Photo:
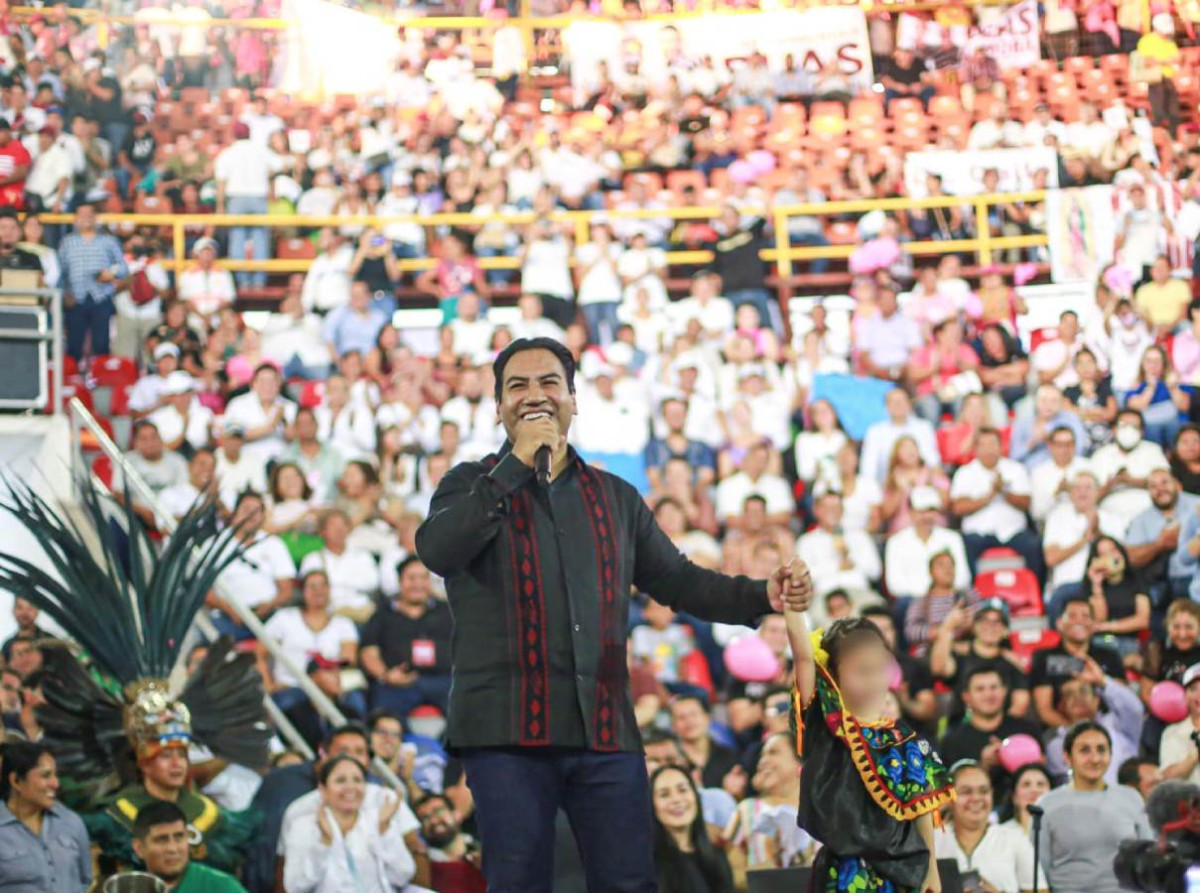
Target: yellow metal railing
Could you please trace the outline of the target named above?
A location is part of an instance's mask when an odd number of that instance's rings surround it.
[[[1044,201],[1044,191],[1020,193],[840,201],[742,209],[769,217],[774,223],[774,247],[762,251],[763,260],[776,263],[781,280],[793,274],[793,262],[825,258],[848,258],[857,246],[849,244],[810,247],[792,246],[787,225],[794,218],[866,213],[875,210],[894,211],[954,207],[972,207],[977,231],[976,238],[947,241],[906,242],[900,247],[909,254],[924,255],[974,252],[982,264],[990,264],[996,251],[1048,245],[1045,234],[992,237],[988,223],[988,210],[995,205]],[[381,227],[395,223],[418,223],[424,227],[465,226],[476,228],[489,223],[507,223],[517,227],[533,222],[535,215],[529,212],[508,215],[480,216],[469,213],[392,216],[204,215],[142,214],[101,214],[101,223],[118,226],[149,226],[171,229],[172,258],[167,262],[177,274],[186,268],[186,230],[190,227],[267,227],[272,229]],[[712,219],[721,213],[716,206],[636,210],[558,211],[549,215],[552,220],[571,226],[577,244],[589,241],[591,222],[596,219]],[[231,270],[276,273],[304,272],[312,262],[308,258],[252,260],[227,257],[218,264]],[[668,264],[704,264],[712,259],[712,252],[704,250],[668,251]],[[519,257],[478,258],[482,269],[519,269]],[[436,265],[435,257],[399,260],[401,271],[420,271]],[[65,214],[46,214],[41,217],[46,223],[70,223],[74,216]]]

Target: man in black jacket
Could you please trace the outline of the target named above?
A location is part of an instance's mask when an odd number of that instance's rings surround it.
[[[453,676],[447,734],[449,748],[461,755],[475,803],[490,893],[548,893],[552,890],[554,821],[560,805],[570,818],[593,893],[650,893],[655,890],[650,794],[625,664],[628,603],[632,586],[671,607],[708,620],[747,624],[789,602],[807,604],[812,584],[801,562],[778,568],[766,583],[722,575],[698,567],[683,557],[657,525],[639,493],[623,480],[588,465],[567,444],[567,431],[576,412],[573,357],[560,343],[547,339],[521,339],[510,344],[495,361],[496,399],[508,440],[498,454],[454,467],[441,482],[417,538],[417,552],[427,567],[444,578],[455,622],[452,646]],[[549,484],[538,485],[533,467],[542,446],[551,453]]]

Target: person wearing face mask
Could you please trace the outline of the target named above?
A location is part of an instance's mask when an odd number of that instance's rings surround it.
[[[979,889],[988,893],[1020,893],[1034,888],[1034,855],[1031,843],[1018,829],[989,823],[993,802],[993,787],[987,771],[969,759],[952,766],[952,776],[957,799],[952,806],[948,820],[935,834],[935,853],[939,859],[955,859],[961,873],[976,872],[980,880]]]
[[[1125,409],[1118,413],[1114,442],[1097,450],[1092,458],[1092,465],[1104,492],[1101,508],[1118,516],[1126,527],[1141,513],[1152,506],[1151,498],[1147,488],[1150,474],[1157,469],[1169,469],[1169,464],[1160,446],[1143,438],[1144,427],[1141,413],[1132,409]]]

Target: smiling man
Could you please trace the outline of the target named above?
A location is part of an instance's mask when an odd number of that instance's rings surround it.
[[[172,802],[156,801],[142,808],[133,827],[133,849],[147,872],[160,879],[172,893],[244,893],[244,888],[230,875],[190,861],[188,825],[183,811]]]
[[[507,438],[502,450],[480,462],[462,463],[445,475],[432,500],[429,517],[417,533],[417,552],[428,568],[444,578],[455,622],[452,650],[453,676],[447,734],[449,746],[461,755],[475,803],[489,893],[551,893],[555,815],[561,807],[571,820],[592,891],[648,893],[656,890],[649,789],[625,663],[629,595],[633,586],[665,605],[707,620],[748,624],[791,601],[802,604],[812,589],[808,573],[800,562],[776,569],[768,582],[725,576],[698,567],[682,556],[658,526],[638,491],[620,479],[586,464],[566,442],[576,411],[573,356],[560,344],[547,338],[513,341],[494,361],[497,413]],[[534,477],[535,456],[542,446],[551,450],[550,481],[541,487]]]

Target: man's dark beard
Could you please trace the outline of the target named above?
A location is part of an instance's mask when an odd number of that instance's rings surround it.
[[[446,828],[444,832],[437,834],[427,831],[423,831],[423,836],[428,845],[436,849],[443,849],[450,845],[459,836],[459,830],[451,826]]]

